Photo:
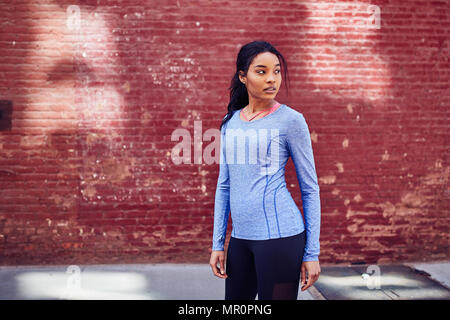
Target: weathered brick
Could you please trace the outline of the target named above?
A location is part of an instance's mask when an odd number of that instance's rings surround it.
[[[201,121],[203,130],[218,129],[228,103],[228,88],[239,46],[257,38],[274,43],[288,61],[290,81],[289,96],[282,87],[277,100],[303,113],[309,125],[321,192],[322,216],[321,242],[322,248],[321,261],[329,263],[349,263],[361,261],[372,263],[448,259],[448,140],[449,70],[447,40],[450,26],[446,1],[415,1],[407,8],[389,1],[375,1],[381,12],[380,29],[371,28],[367,2],[278,2],[274,8],[264,9],[256,2],[229,1],[225,7],[202,0],[190,5],[130,0],[97,4],[98,16],[94,18],[92,6],[80,6],[81,24],[79,30],[69,29],[67,7],[51,3],[7,2],[0,4],[2,22],[0,100],[10,100],[13,106],[12,131],[0,131],[0,248],[2,264],[29,264],[144,262],[207,262],[211,243],[214,203],[218,164],[195,164],[193,147],[190,164],[175,165],[171,159],[171,152],[176,143],[170,138],[175,129],[186,129],[194,139],[194,121]],[[298,206],[302,202],[293,164],[290,160],[286,168],[287,185]],[[203,141],[202,151],[211,142]]]

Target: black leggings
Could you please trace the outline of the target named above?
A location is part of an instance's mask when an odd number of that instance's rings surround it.
[[[226,273],[228,276],[225,281],[225,300],[254,300],[258,294],[258,300],[272,300],[276,299],[291,300],[296,300],[298,294],[302,259],[305,245],[305,230],[301,233],[293,236],[266,240],[248,240],[231,237],[228,248],[226,264]]]

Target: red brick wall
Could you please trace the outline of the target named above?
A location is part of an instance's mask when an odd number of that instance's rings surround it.
[[[201,121],[202,131],[218,128],[228,102],[228,86],[234,71],[235,57],[241,45],[258,38],[274,43],[287,59],[291,79],[289,94],[282,88],[277,99],[305,114],[311,133],[322,200],[321,261],[328,263],[375,263],[448,259],[449,227],[448,147],[449,77],[449,20],[448,1],[275,1],[222,1],[218,0],[112,1],[2,1],[0,5],[2,32],[0,38],[0,105],[3,110],[0,134],[0,264],[71,264],[145,262],[208,262],[211,242],[215,190],[219,164],[194,163],[194,148],[191,164],[174,165],[171,150],[178,143],[170,140],[174,129],[185,128],[194,138],[194,121]],[[300,207],[302,200],[291,159],[286,170],[288,186]],[[378,6],[380,15],[369,9],[370,4]],[[6,110],[12,108],[10,123]],[[203,140],[203,150],[211,142]]]

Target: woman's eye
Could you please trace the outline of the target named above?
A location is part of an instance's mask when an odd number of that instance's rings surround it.
[[[263,70],[260,70],[256,71],[257,73],[262,74],[266,71]],[[279,69],[277,70],[274,71],[278,73],[279,73],[282,71]]]

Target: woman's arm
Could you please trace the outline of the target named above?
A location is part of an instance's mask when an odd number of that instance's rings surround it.
[[[227,275],[225,271],[225,260],[224,245],[226,236],[227,226],[230,208],[230,188],[228,166],[226,162],[225,151],[224,126],[222,128],[221,132],[220,151],[220,160],[219,173],[215,197],[214,218],[214,225],[212,246],[212,250],[210,260],[210,265],[215,276],[225,279]]]
[[[301,189],[301,193],[306,229],[306,243],[303,261],[318,261],[320,250],[320,244],[319,240],[320,232],[321,208],[320,201],[320,193],[315,166],[312,146],[309,129],[305,119],[301,113],[297,113],[297,116],[291,121],[288,129],[287,138],[289,150],[294,164],[298,181]]]
[[[213,241],[212,246],[212,251],[224,251],[224,246],[227,228],[227,224],[230,210],[230,184],[228,168],[225,155],[225,139],[224,134],[225,130],[223,126],[221,131],[220,152],[220,158],[219,173],[215,196],[214,219]]]
[[[306,242],[301,269],[301,290],[304,291],[313,285],[318,278],[321,271],[319,262],[320,244],[319,240],[320,232],[321,207],[320,204],[320,192],[316,173],[311,140],[308,126],[302,114],[298,113],[291,123],[288,133],[288,144],[290,152],[295,168],[298,181],[300,186],[306,227]]]

